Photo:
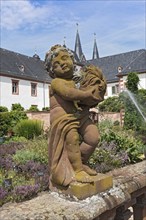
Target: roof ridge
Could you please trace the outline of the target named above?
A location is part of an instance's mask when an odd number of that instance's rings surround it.
[[[145,52],[146,50],[146,49],[137,49],[139,50],[135,50],[121,53],[112,55],[104,56],[105,57],[101,57],[98,59],[102,59],[110,57],[115,57],[121,55],[123,55],[135,52],[141,51]],[[91,59],[87,61],[92,61],[92,59]]]
[[[128,64],[122,71],[122,72],[127,69],[130,65],[131,64],[140,56],[146,51],[142,51],[139,55],[138,53],[138,56],[137,56],[130,62]]]
[[[29,56],[21,53],[19,52],[17,52],[3,48],[0,47],[0,50],[5,51],[10,53],[14,53],[16,55],[20,55],[24,57],[30,58],[34,60],[34,57],[33,56]],[[44,61],[40,59],[41,63],[42,62]]]

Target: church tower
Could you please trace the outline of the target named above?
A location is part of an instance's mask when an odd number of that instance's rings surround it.
[[[93,52],[92,59],[99,59],[99,55],[96,41],[96,34],[94,32],[94,41]]]
[[[77,30],[75,43],[75,47],[74,51],[77,55],[80,61],[80,62],[85,61],[86,61],[86,59],[82,51],[82,46],[81,45],[80,38],[78,30],[78,23],[77,26]]]

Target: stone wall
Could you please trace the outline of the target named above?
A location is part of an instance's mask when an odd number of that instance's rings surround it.
[[[119,121],[119,124],[121,120],[120,113],[115,113],[111,112],[107,113],[109,112],[101,112],[98,114],[98,118],[99,122],[106,119],[109,120],[114,121],[112,122],[117,121]]]
[[[120,113],[116,113],[110,112],[112,113],[102,112],[98,113],[94,111],[95,112],[91,111],[90,114],[91,114],[91,118],[95,123],[97,122],[101,122],[103,120],[110,120],[114,122],[115,121],[119,121],[120,125],[124,124],[122,122],[122,115],[121,111]],[[44,130],[47,130],[49,128],[50,124],[50,112],[38,111],[40,112],[27,112],[27,115],[29,119],[36,119],[40,120],[44,122]]]
[[[38,111],[40,112],[27,112],[27,117],[30,119],[34,119],[41,120],[44,124],[44,129],[45,131],[49,128],[50,124],[50,113],[48,112],[42,111]]]

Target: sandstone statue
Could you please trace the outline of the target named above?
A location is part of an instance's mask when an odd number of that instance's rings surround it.
[[[51,77],[53,78],[51,83],[50,94],[50,121],[51,127],[50,127],[49,150],[49,162],[50,180],[51,182],[61,186],[67,186],[74,181],[82,183],[91,183],[93,180],[93,176],[97,175],[96,171],[87,166],[88,160],[98,145],[100,136],[96,125],[91,120],[89,117],[89,109],[92,107],[97,106],[99,102],[103,101],[106,88],[106,83],[101,70],[93,65],[89,65],[82,68],[79,72],[75,72],[74,56],[70,50],[60,45],[55,45],[46,53],[45,62],[45,66]]]

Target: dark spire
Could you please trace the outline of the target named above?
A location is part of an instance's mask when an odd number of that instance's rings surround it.
[[[66,42],[65,41],[66,37],[64,35],[63,47],[66,47]]]
[[[82,48],[79,35],[78,28],[78,23],[76,24],[77,26],[77,31],[75,43],[75,47],[74,51],[77,55],[80,61],[85,61],[86,59],[82,51]]]
[[[92,59],[99,59],[99,55],[96,41],[96,34],[94,32],[94,40],[93,53]]]

